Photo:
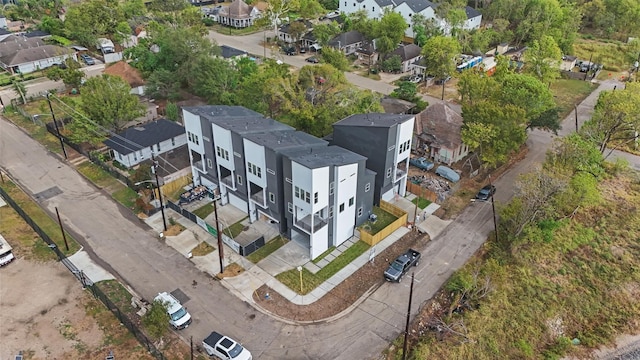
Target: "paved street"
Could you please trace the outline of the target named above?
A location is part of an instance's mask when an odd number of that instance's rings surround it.
[[[81,241],[92,258],[132,287],[146,299],[151,299],[158,291],[172,291],[179,288],[191,299],[185,304],[194,317],[194,324],[180,333],[186,338],[192,336],[197,343],[212,330],[221,331],[243,342],[253,353],[255,359],[374,359],[399,335],[404,325],[409,288],[408,281],[401,284],[385,283],[349,314],[333,322],[302,326],[279,321],[263,314],[231,294],[218,283],[197,270],[189,260],[158,240],[157,235],[138,219],[88,182],[66,163],[47,151],[40,145],[7,121],[0,119],[0,165],[33,196],[43,191],[57,187],[61,193],[41,200],[40,204],[52,214],[58,206],[66,227]],[[418,284],[414,290],[413,315],[417,312],[423,302],[432,297],[451,274],[465,263],[482,244],[493,227],[490,203],[471,203],[450,225],[423,250],[423,260],[415,271]],[[553,137],[543,132],[533,131],[528,142],[530,149],[528,156],[520,163],[495,182],[499,189],[497,199],[504,202],[512,196],[511,191],[515,177],[541,161]],[[580,122],[588,118],[599,90],[613,88],[615,82],[607,81],[578,108]],[[562,134],[571,130],[573,119],[573,113],[566,119]],[[387,87],[378,82],[360,77],[365,85],[372,81],[384,92]],[[291,62],[297,61],[304,65],[303,57],[289,57]]]

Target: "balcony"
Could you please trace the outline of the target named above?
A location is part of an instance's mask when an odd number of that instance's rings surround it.
[[[314,233],[323,227],[327,225],[327,222],[319,217],[318,215],[314,215],[313,224],[313,229],[311,222],[311,215],[308,215],[303,218],[296,221],[294,225],[299,228],[310,234]]]
[[[200,171],[201,172],[206,172],[204,167],[204,163],[201,159],[200,161],[193,162],[193,167]]]
[[[401,178],[402,177],[406,176],[407,174],[406,170],[404,169],[397,168],[395,174],[395,176],[396,180]]]
[[[234,190],[236,189],[234,185],[233,179],[233,175],[228,175],[230,176],[225,177],[220,180],[221,183]]]
[[[251,195],[250,198],[253,201],[258,205],[262,207],[266,207],[265,200],[264,191],[260,191]]]

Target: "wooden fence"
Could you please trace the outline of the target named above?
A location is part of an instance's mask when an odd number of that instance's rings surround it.
[[[382,200],[380,202],[380,208],[390,213],[398,218],[393,222],[384,228],[374,235],[370,234],[365,229],[360,229],[360,239],[371,246],[375,245],[381,241],[392,233],[399,228],[403,226],[407,223],[407,213],[402,209]]]
[[[408,182],[407,186],[407,190],[412,193],[421,198],[426,199],[432,202],[433,203],[437,203],[437,198],[438,200],[437,194],[423,187],[419,184],[411,183],[413,182]]]

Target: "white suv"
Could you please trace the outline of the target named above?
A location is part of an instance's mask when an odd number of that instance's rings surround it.
[[[158,294],[154,300],[162,303],[166,308],[170,318],[169,323],[176,329],[183,329],[189,326],[192,322],[191,315],[187,311],[174,296],[167,292],[163,292]]]

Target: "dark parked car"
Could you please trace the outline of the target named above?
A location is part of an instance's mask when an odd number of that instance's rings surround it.
[[[316,64],[319,63],[319,59],[315,56],[312,56],[308,58],[307,57],[306,61],[312,63]]]
[[[430,170],[434,167],[434,163],[429,161],[424,157],[419,157],[421,158],[411,158],[409,161],[410,165],[414,166],[422,170],[426,170],[426,171]]]
[[[489,199],[496,191],[496,187],[492,185],[487,185],[480,190],[476,196],[477,201],[478,200],[485,201]]]
[[[288,47],[283,49],[286,55],[288,55],[292,56],[296,54],[296,50],[295,47]]]
[[[95,59],[90,56],[86,54],[81,54],[80,56],[83,61],[88,65],[95,65]]]

